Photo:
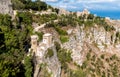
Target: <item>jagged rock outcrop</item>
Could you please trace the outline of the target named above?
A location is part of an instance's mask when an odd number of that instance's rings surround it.
[[[83,53],[86,51],[83,49],[85,49],[84,44],[91,45],[93,45],[94,48],[98,48],[100,50],[95,52],[97,53],[98,52],[107,52],[115,54],[116,53],[120,53],[119,51],[120,51],[119,47],[120,45],[119,40],[117,40],[118,38],[116,35],[117,32],[119,32],[119,28],[118,27],[114,29],[116,30],[110,31],[106,31],[103,26],[94,25],[93,27],[89,27],[87,30],[84,25],[82,26],[77,26],[77,27],[73,29],[69,29],[71,30],[71,33],[69,33],[69,41],[63,44],[63,47],[72,51],[72,55],[73,61],[80,65],[82,65],[82,63],[84,56],[82,53]],[[83,50],[84,50],[84,52],[82,52]]]
[[[57,56],[55,47],[54,46],[50,48],[53,50],[53,54],[55,54],[51,57],[47,57],[46,59],[45,55],[47,54],[47,51],[41,51],[39,52],[44,52],[43,56],[41,57],[37,56],[36,58],[35,56],[34,62],[35,60],[34,65],[35,63],[34,67],[35,65],[34,77],[41,77],[40,64],[46,64],[46,66],[45,66],[47,69],[48,73],[52,74],[51,75],[50,77],[60,77],[61,69],[61,65],[59,61]]]
[[[60,77],[61,69],[61,65],[59,61],[57,56],[56,49],[57,48],[53,47],[52,48],[54,55],[50,58],[48,58],[44,61],[48,64],[48,68],[49,72],[52,72],[52,77]]]

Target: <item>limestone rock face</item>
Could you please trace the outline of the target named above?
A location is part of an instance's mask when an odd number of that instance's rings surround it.
[[[39,44],[36,51],[36,60],[35,64],[36,68],[34,75],[34,77],[38,77],[36,76],[39,75],[39,71],[38,66],[40,63],[47,63],[47,68],[50,73],[52,73],[52,77],[60,77],[61,69],[61,65],[58,59],[56,52],[56,50],[52,42],[53,42],[52,40],[56,41],[60,43],[61,48],[64,48],[71,51],[71,57],[74,63],[75,63],[81,66],[82,65],[84,60],[86,57],[87,52],[89,52],[91,50],[95,52],[97,54],[99,54],[103,52],[108,52],[114,54],[119,54],[120,56],[120,37],[118,37],[119,34],[117,33],[120,33],[120,26],[119,24],[115,24],[116,21],[110,21],[114,23],[113,28],[114,26],[115,30],[109,31],[106,30],[103,24],[103,26],[102,26],[95,24],[94,25],[89,27],[89,26],[86,27],[85,25],[77,26],[73,28],[74,27],[64,27],[64,28],[68,34],[67,36],[69,37],[69,41],[64,43],[61,43],[60,38],[56,36],[60,36],[54,30],[54,29],[48,32],[52,34],[52,36],[49,34],[47,34],[43,35],[43,39],[42,43],[39,43]],[[45,53],[46,55],[47,51],[48,48],[52,48],[54,55],[53,56],[49,58],[45,58]],[[48,31],[48,29],[44,29],[44,33],[47,33]],[[54,38],[51,37],[54,36]],[[120,21],[119,22],[120,24]],[[33,40],[34,42],[34,39]]]
[[[38,57],[38,54],[35,58],[35,60],[34,65],[35,63],[34,77],[38,77],[41,76],[40,73],[40,64],[44,63],[48,65],[46,66],[49,73],[51,73],[51,76],[49,77],[60,77],[61,69],[61,65],[58,59],[55,47],[54,46],[50,48],[53,50],[54,55],[53,56],[49,58],[45,58],[46,52],[48,51],[41,50],[40,52],[42,53],[40,57],[40,54]]]
[[[48,68],[49,72],[53,73],[52,74],[52,77],[60,77],[61,69],[61,65],[58,59],[57,55],[56,51],[57,52],[55,47],[52,47],[54,53],[53,57],[49,58],[48,58],[44,61],[48,64]]]
[[[112,31],[113,32],[107,31],[103,28],[105,27],[96,27],[97,25],[94,26],[89,28],[86,30],[84,26],[84,25],[82,26],[78,26],[75,28],[71,30],[71,29],[69,30],[73,31],[69,33],[69,41],[63,44],[63,47],[72,51],[72,55],[71,56],[74,62],[78,64],[78,65],[82,65],[83,60],[84,56],[83,53],[85,53],[85,52],[90,50],[88,49],[93,49],[96,53],[101,52],[117,53],[120,53],[119,50],[120,52],[120,44],[118,39],[117,42],[116,39],[117,39],[116,34],[118,32],[119,32],[119,28],[115,29],[118,31]],[[84,46],[86,45],[87,47]],[[115,40],[116,42],[115,44]]]

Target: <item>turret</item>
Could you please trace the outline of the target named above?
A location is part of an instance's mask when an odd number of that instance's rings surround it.
[[[46,44],[47,47],[51,47],[52,43],[52,35],[48,33],[47,33],[43,35],[43,43]]]
[[[38,41],[38,36],[36,35],[32,35],[31,38],[31,50],[32,48],[33,52],[36,52],[37,51]]]

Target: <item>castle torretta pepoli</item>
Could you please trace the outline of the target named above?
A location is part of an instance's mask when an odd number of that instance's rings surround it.
[[[32,52],[33,54],[34,59],[33,57],[34,62],[33,60],[35,68],[34,69],[34,76],[32,77],[38,77],[40,69],[40,64],[45,63],[49,64],[47,66],[47,70],[54,75],[51,77],[59,77],[60,73],[60,69],[61,71],[60,67],[61,67],[57,58],[53,50],[54,56],[50,59],[51,58],[46,58],[45,54],[46,55],[48,51],[48,48],[52,48],[53,47],[54,49],[54,43],[52,39],[52,34],[48,33],[45,33],[43,36],[43,38],[41,42],[38,41],[38,35],[32,35],[31,38],[31,49],[30,47],[29,52]]]
[[[42,56],[46,53],[44,52],[49,48],[53,46],[52,34],[48,33],[47,33],[43,35],[43,39],[42,42],[38,42],[38,38],[39,39],[37,35],[32,35],[31,38],[31,48],[28,50],[31,51],[36,54],[34,55],[37,57],[44,57]]]

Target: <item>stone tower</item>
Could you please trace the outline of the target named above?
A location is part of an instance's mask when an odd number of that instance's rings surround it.
[[[84,9],[83,11],[84,12],[82,13],[87,15],[91,13],[86,9]]]
[[[51,47],[52,43],[52,34],[47,33],[43,35],[43,43],[46,44],[47,47]]]
[[[37,51],[38,41],[38,36],[36,35],[32,35],[31,38],[31,50],[32,48],[33,52],[36,52]]]
[[[0,13],[3,14],[7,14],[12,15],[13,13],[12,5],[11,0],[0,0]]]

